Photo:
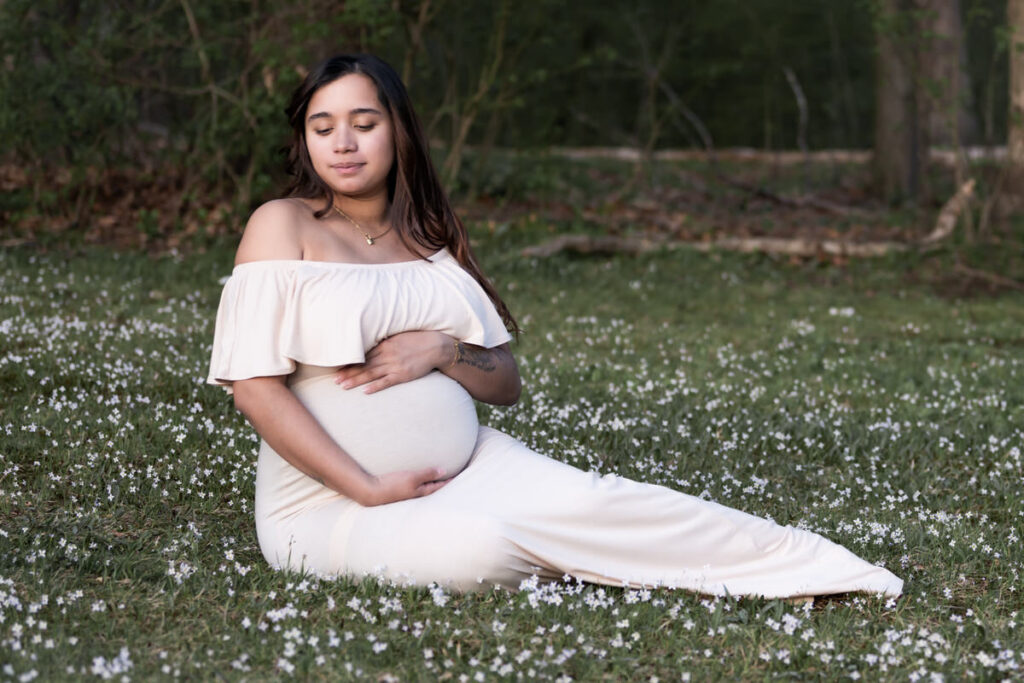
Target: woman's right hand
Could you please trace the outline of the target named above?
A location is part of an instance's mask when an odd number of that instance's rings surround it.
[[[419,470],[400,471],[371,477],[371,484],[368,493],[363,501],[359,501],[362,505],[367,507],[385,504],[428,495],[435,492],[452,480],[449,478],[445,479],[446,471],[440,468],[427,468]]]
[[[443,487],[451,478],[442,468],[429,468],[395,472],[379,476],[370,475],[339,446],[285,384],[284,376],[250,378],[233,382],[235,403],[270,446],[290,464],[322,484],[365,506],[375,506],[428,495]]]

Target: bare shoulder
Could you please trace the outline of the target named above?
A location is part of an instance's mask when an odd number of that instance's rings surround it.
[[[286,198],[266,202],[254,211],[247,223],[236,253],[235,265],[254,261],[288,259],[302,259],[301,227],[304,215],[309,210],[301,200]]]

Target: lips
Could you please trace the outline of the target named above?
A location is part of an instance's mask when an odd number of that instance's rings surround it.
[[[330,166],[338,175],[353,175],[359,172],[365,165],[365,163],[353,163],[345,162],[347,163],[335,164]]]

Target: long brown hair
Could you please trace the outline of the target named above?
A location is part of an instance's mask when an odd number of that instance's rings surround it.
[[[286,113],[294,132],[287,153],[287,169],[292,179],[285,196],[324,200],[324,207],[313,214],[322,219],[331,209],[334,200],[332,190],[316,173],[309,157],[305,134],[307,109],[313,94],[320,88],[348,74],[357,73],[370,78],[376,86],[378,98],[391,120],[394,139],[395,158],[387,179],[389,206],[387,218],[404,246],[411,251],[410,240],[423,247],[434,251],[447,247],[464,269],[476,279],[494,304],[507,328],[518,335],[520,329],[508,308],[482,271],[472,251],[465,226],[454,212],[437,176],[423,132],[404,85],[392,67],[377,57],[366,54],[332,56],[316,65],[294,92]]]

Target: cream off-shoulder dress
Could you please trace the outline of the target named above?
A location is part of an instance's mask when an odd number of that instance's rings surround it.
[[[364,353],[386,337],[408,330],[438,330],[471,344],[492,348],[511,339],[487,295],[446,249],[425,260],[376,265],[284,260],[252,262],[237,266],[222,290],[208,382],[230,388],[232,380],[286,374],[288,386],[340,446],[371,474],[433,466],[457,474],[449,484],[430,496],[366,508],[298,471],[263,442],[259,451],[255,489],[256,528],[260,547],[270,565],[333,575],[378,575],[395,581],[471,590],[498,584],[515,589],[526,578],[557,579],[566,575],[601,584],[676,587],[711,594],[795,597],[854,591],[899,595],[903,582],[887,570],[871,564],[815,533],[784,526],[664,487],[581,470],[536,453],[506,434],[478,424],[473,401],[460,384],[439,372],[368,395],[359,389],[344,390],[334,383],[332,371],[339,366],[364,361]]]

